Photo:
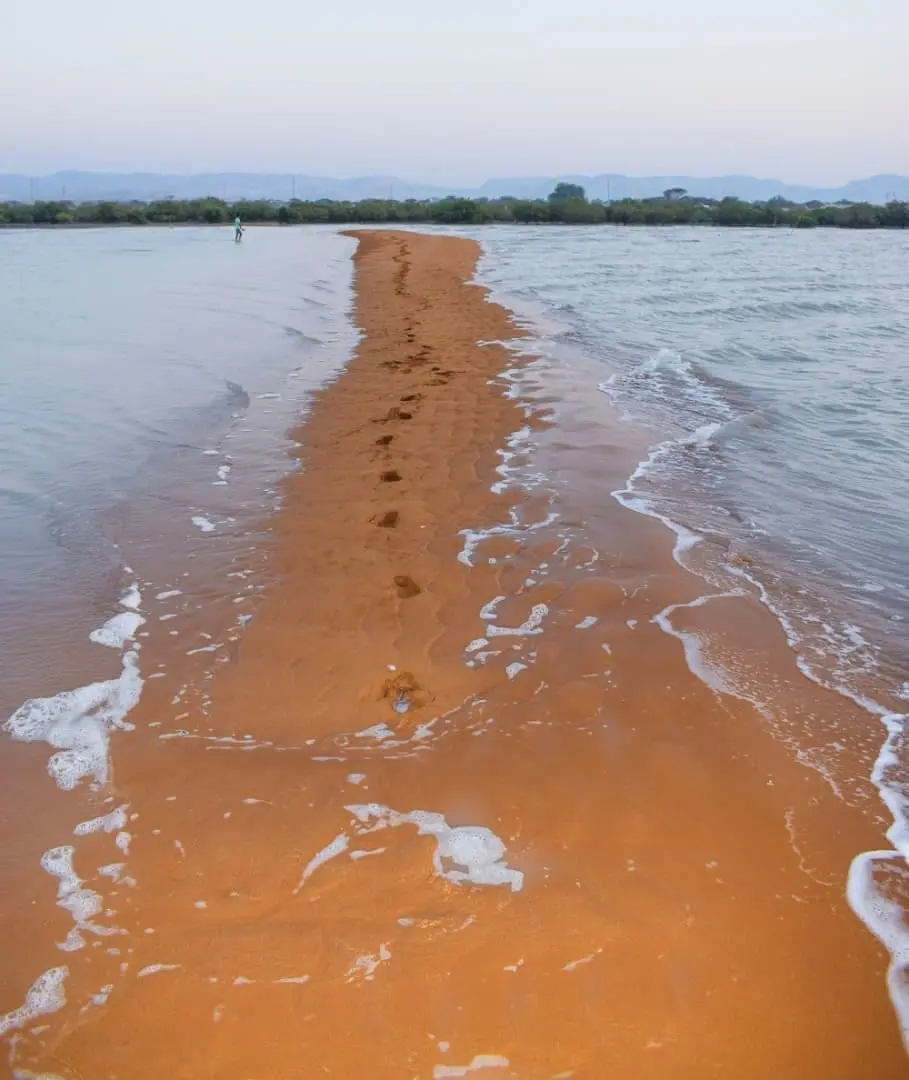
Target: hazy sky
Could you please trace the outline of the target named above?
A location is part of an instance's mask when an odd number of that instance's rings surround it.
[[[348,176],[384,172],[432,182],[471,183],[493,176],[594,172],[712,174],[742,172],[826,185],[877,172],[909,172],[909,0],[553,0],[165,0],[148,5],[109,0],[0,0],[0,172],[44,173],[63,168],[172,171],[249,170]]]

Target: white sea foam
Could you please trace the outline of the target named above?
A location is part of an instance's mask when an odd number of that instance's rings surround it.
[[[192,523],[204,533],[215,531],[216,527],[215,524],[205,517],[199,515],[191,517]]]
[[[101,875],[109,878],[116,883],[120,883],[123,879],[123,871],[125,868],[125,863],[112,863],[99,867],[98,872]]]
[[[62,966],[47,970],[38,977],[27,992],[24,1004],[0,1017],[0,1037],[10,1031],[21,1029],[37,1017],[59,1011],[66,1003],[64,983],[69,973],[68,967]]]
[[[587,955],[564,965],[562,970],[569,973],[574,971],[578,968],[592,962],[595,958],[603,952],[602,947]]]
[[[109,767],[108,754],[110,732],[130,729],[124,718],[139,700],[142,684],[136,650],[123,655],[123,668],[120,678],[92,684],[46,698],[32,699],[24,703],[2,726],[15,739],[28,742],[46,742],[57,751],[48,761],[48,771],[62,790],[72,790],[82,779],[90,777],[98,786],[107,783]]]
[[[77,927],[71,927],[67,933],[63,942],[58,942],[57,947],[64,952],[73,952],[78,951],[85,947],[85,941],[84,937]]]
[[[495,494],[502,494],[509,486],[508,475],[518,470],[511,463],[518,455],[533,449],[533,445],[530,441],[531,429],[527,425],[507,436],[506,443],[507,449],[498,449],[497,454],[502,459],[500,465],[496,467],[496,471],[503,479],[493,483],[490,488]],[[511,390],[517,390],[513,386]],[[509,396],[517,396],[516,393]],[[523,448],[521,444],[527,444]]]
[[[506,849],[503,841],[485,826],[449,826],[443,815],[420,810],[402,814],[381,805],[372,803],[346,807],[369,832],[386,827],[396,827],[407,824],[415,825],[419,834],[431,836],[436,840],[436,850],[433,856],[433,863],[436,874],[456,884],[468,882],[475,885],[492,886],[507,885],[515,893],[523,888],[523,873],[509,868],[503,859]]]
[[[350,982],[359,979],[366,981],[373,981],[376,972],[381,964],[391,960],[391,953],[386,943],[381,943],[377,954],[365,954],[357,958],[347,972],[345,981]]]
[[[673,557],[679,565],[686,566],[683,558],[684,554],[699,543],[703,537],[657,510],[652,500],[638,493],[634,486],[635,482],[647,474],[655,464],[672,449],[679,445],[679,440],[669,440],[653,448],[645,459],[638,464],[626,483],[625,487],[611,492],[612,497],[623,506],[640,514],[659,520],[675,535],[676,539],[673,549]]]
[[[530,636],[542,633],[542,622],[549,612],[549,608],[545,603],[534,604],[526,620],[519,627],[505,627],[492,623],[488,624],[486,628],[487,637],[502,636]]]
[[[383,853],[388,849],[380,846],[380,848],[350,851],[349,856],[352,860],[356,861]]]
[[[105,928],[98,927],[91,923],[91,919],[102,911],[102,899],[99,894],[89,889],[83,888],[83,883],[76,873],[73,866],[74,849],[70,844],[50,849],[43,854],[40,861],[42,868],[48,873],[58,878],[57,901],[58,906],[69,912],[75,923],[77,931],[88,930],[94,933],[109,933]],[[77,939],[74,937],[70,939],[70,946],[75,945]]]
[[[471,567],[475,566],[474,559],[477,548],[484,540],[498,536],[517,536],[527,532],[531,532],[543,529],[558,520],[558,514],[554,511],[550,510],[544,519],[536,522],[522,523],[517,510],[513,506],[509,511],[510,523],[477,530],[469,529],[460,530],[459,535],[464,538],[463,546],[457,557],[459,562],[466,566]]]
[[[677,399],[680,394],[699,404],[701,411],[706,407],[711,414],[723,416],[724,422],[735,419],[735,413],[723,397],[699,376],[692,362],[673,350],[661,348],[656,354],[648,358],[634,370],[615,373],[599,385],[599,389],[608,395],[614,404],[621,406],[629,389],[634,395],[643,386],[647,387],[647,396],[666,401]],[[626,412],[623,418],[630,419]]]
[[[141,593],[137,585],[133,584],[126,591],[120,599],[121,606],[131,610],[138,610],[141,604]]]
[[[893,822],[886,835],[893,849],[865,852],[855,857],[851,865],[847,883],[847,898],[854,912],[886,948],[890,956],[887,978],[888,991],[899,1022],[904,1044],[909,1052],[909,929],[902,906],[885,896],[875,881],[875,864],[898,861],[903,871],[909,859],[909,803],[899,784],[889,782],[888,771],[900,765],[897,750],[904,737],[907,715],[889,713],[877,706],[878,715],[885,728],[887,735],[874,767],[871,778],[893,818]]]
[[[657,353],[645,360],[641,366],[640,370],[645,372],[654,373],[665,371],[670,371],[676,374],[686,374],[690,372],[691,368],[690,362],[686,361],[681,354],[666,348],[660,348]]]
[[[98,1006],[102,1006],[106,1004],[114,989],[114,984],[105,984],[98,992],[92,995],[91,1001],[91,1005]],[[82,1009],[83,1013],[87,1006]]]
[[[176,589],[171,589],[158,593],[155,598],[156,600],[163,601],[182,595],[182,590]]]
[[[384,723],[382,723],[360,731],[356,733],[359,738],[368,738],[382,741],[394,738],[394,732]]]
[[[497,618],[496,610],[499,604],[507,598],[503,595],[498,595],[486,603],[480,610],[479,616],[482,620],[487,621],[493,620]]]
[[[474,1056],[471,1062],[465,1066],[436,1065],[433,1070],[433,1080],[454,1080],[469,1076],[470,1073],[493,1068],[507,1068],[510,1064],[509,1059],[499,1055],[481,1054]]]
[[[82,836],[101,831],[108,833],[119,831],[124,828],[127,822],[127,803],[104,815],[77,824],[74,830],[74,835]]]
[[[706,662],[704,658],[701,639],[695,632],[678,630],[672,625],[671,616],[677,609],[702,607],[712,600],[741,596],[740,592],[734,591],[701,596],[690,602],[670,605],[653,617],[652,621],[666,633],[678,639],[682,644],[687,665],[692,673],[714,691],[739,696],[735,687],[726,677],[722,671]]]
[[[131,729],[124,718],[139,700],[142,686],[137,647],[123,653],[121,677],[58,693],[52,697],[29,699],[4,722],[2,729],[18,740],[30,742],[45,741],[57,751],[49,758],[48,771],[62,790],[71,790],[84,778],[91,777],[98,786],[107,782],[109,765],[109,739],[111,731]],[[145,620],[136,610],[141,602],[141,592],[134,584],[121,597],[120,604],[128,610],[115,616],[90,635],[91,640],[109,647],[124,649]]]
[[[90,640],[101,645],[117,649],[122,649],[134,638],[139,627],[147,621],[136,611],[125,611],[114,616],[97,629],[90,633]]]
[[[700,448],[705,448],[713,445],[712,439],[725,427],[725,423],[719,422],[701,425],[692,433],[679,439],[677,445]]]
[[[295,894],[299,892],[307,880],[318,867],[347,850],[350,841],[347,833],[341,833],[312,858],[303,870],[301,878],[294,890]]]

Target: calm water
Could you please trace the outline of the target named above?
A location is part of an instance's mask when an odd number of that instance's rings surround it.
[[[649,428],[653,447],[630,481],[623,500],[683,528],[681,545],[701,538],[682,558],[708,574],[732,554],[760,584],[814,673],[838,685],[897,706],[909,675],[909,237],[900,233],[615,229],[605,230],[511,229],[476,233],[487,253],[482,275],[493,287],[548,316],[543,334],[553,346],[571,346],[602,368],[593,384],[614,401],[627,419]]]
[[[148,574],[140,553],[126,543],[129,521],[141,513],[163,530],[163,517],[172,519],[170,533],[199,534],[191,519],[221,521],[242,511],[261,512],[275,479],[287,466],[287,433],[308,391],[343,364],[355,339],[350,323],[352,242],[332,231],[252,229],[243,244],[234,245],[229,229],[154,229],[0,232],[0,634],[5,642],[0,667],[0,704],[5,712],[52,682],[67,683],[67,657],[77,653],[123,583],[125,562]]]

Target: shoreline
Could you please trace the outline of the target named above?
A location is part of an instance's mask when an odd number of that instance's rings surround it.
[[[353,219],[335,221],[314,219],[306,221],[250,220],[244,223],[243,228],[332,228],[340,231],[365,229],[413,231],[427,226],[437,228],[490,228],[529,227],[534,229],[557,228],[635,229],[639,228],[670,229],[683,228],[706,229],[743,229],[749,232],[804,231],[806,227],[823,231],[844,231],[848,233],[903,232],[909,225],[884,224],[862,225],[818,224],[808,227],[786,222],[772,223],[721,223],[713,221],[652,222],[648,221],[515,221],[502,219],[441,221],[432,219],[408,221],[391,219],[372,222]],[[216,222],[192,221],[156,222],[0,222],[0,231],[61,231],[97,229],[200,228],[217,228],[233,231],[232,222],[225,220]]]
[[[671,540],[660,526],[616,505],[574,509],[598,548],[563,527],[547,491],[520,492],[497,466],[518,467],[526,443],[550,430],[544,386],[534,400],[532,364],[493,342],[519,337],[513,319],[471,282],[479,250],[471,240],[372,230],[356,234],[357,321],[365,334],[349,367],[315,398],[299,437],[302,469],[289,478],[269,543],[279,580],[210,686],[211,705],[178,724],[168,704],[177,672],[150,685],[132,719],[137,730],[114,746],[115,794],[136,816],[125,860],[137,890],[120,890],[131,952],[101,1012],[60,1014],[39,1067],[144,1076],[299,1076],[300,1063],[344,1076],[402,1077],[470,1066],[499,1077],[767,1077],[905,1075],[905,1061],[884,989],[882,952],[849,912],[836,877],[844,854],[877,845],[875,829],[761,729],[750,706],[715,695],[688,671],[679,643],[652,622],[653,613],[694,605],[698,584],[671,561]],[[627,456],[615,431],[598,467],[620,487]],[[90,980],[74,957],[69,1011],[84,1002]],[[142,661],[168,655],[167,642],[153,636]],[[766,647],[769,620],[747,630]]]

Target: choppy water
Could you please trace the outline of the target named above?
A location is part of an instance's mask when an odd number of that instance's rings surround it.
[[[627,417],[652,431],[652,449],[630,481],[624,500],[684,528],[681,546],[700,538],[685,562],[706,568],[712,558],[739,556],[817,673],[859,693],[872,693],[893,704],[909,675],[909,236],[902,233],[855,235],[831,231],[807,235],[791,231],[502,229],[477,234],[487,253],[483,277],[494,287],[556,320],[548,335],[555,343],[572,345],[603,368],[598,384]]]
[[[230,229],[154,228],[138,230],[0,231],[0,634],[5,642],[0,667],[0,703],[4,713],[51,682],[67,686],[67,662],[125,584],[123,566],[138,557],[124,542],[124,524],[139,511],[163,528],[163,518],[173,518],[171,531],[197,532],[191,521],[263,509],[270,485],[287,466],[286,435],[308,391],[343,364],[355,337],[349,321],[353,242],[330,230],[251,229],[243,243],[235,246]]]

